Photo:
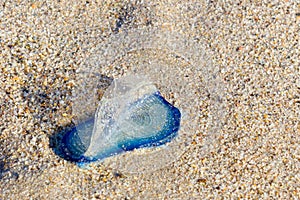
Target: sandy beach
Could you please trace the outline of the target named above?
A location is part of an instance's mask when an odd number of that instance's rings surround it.
[[[177,1],[173,0],[159,1],[70,1],[3,1],[0,5],[0,199],[208,199],[300,199],[300,3],[292,0],[261,1]],[[93,66],[93,71],[107,81],[123,76],[133,71],[140,71],[159,81],[160,89],[169,101],[182,108],[187,117],[183,119],[181,133],[184,139],[178,146],[178,152],[171,163],[161,166],[165,158],[148,161],[151,167],[137,165],[138,173],[127,173],[104,164],[96,164],[88,169],[81,169],[74,163],[60,157],[54,150],[57,143],[55,136],[63,130],[74,125],[74,106],[72,102],[72,92],[78,84],[78,72],[88,59],[89,64],[100,63],[101,67]],[[167,33],[161,39],[152,38],[139,30],[158,30]],[[107,44],[107,53],[117,57],[106,62],[102,59]],[[160,63],[160,69],[148,67],[149,62]],[[154,49],[146,50],[139,44],[154,45]],[[127,48],[133,50],[123,55],[115,53]],[[126,159],[120,162],[130,165],[131,152]],[[132,38],[125,43],[119,35]],[[161,43],[167,47],[165,52],[158,47]],[[171,37],[168,33],[175,33],[182,38]],[[100,88],[97,92],[101,96],[106,91]],[[165,73],[155,75],[154,70]],[[108,82],[103,82],[103,88],[107,87]],[[146,154],[140,154],[141,161]],[[199,55],[199,49],[205,53]],[[195,60],[190,61],[188,55]]]

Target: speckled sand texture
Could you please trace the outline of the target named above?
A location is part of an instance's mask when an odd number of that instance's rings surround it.
[[[300,193],[300,23],[300,3],[292,0],[256,1],[249,3],[245,1],[154,1],[126,1],[69,1],[0,1],[0,177],[0,199],[172,199],[300,199]],[[211,141],[215,149],[210,154],[201,154],[205,134],[196,130],[186,152],[176,161],[167,167],[151,173],[133,174],[118,173],[102,165],[88,170],[83,170],[56,155],[52,148],[55,143],[52,136],[71,124],[72,117],[71,100],[72,89],[76,83],[74,78],[79,65],[91,54],[94,47],[113,35],[128,30],[149,27],[175,31],[206,46],[213,68],[218,69],[218,76],[222,82],[225,120],[220,122],[222,126],[218,137]],[[112,77],[127,72],[123,67],[113,69],[106,74]]]

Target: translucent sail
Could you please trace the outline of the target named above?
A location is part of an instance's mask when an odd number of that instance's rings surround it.
[[[92,160],[97,159],[101,159],[114,154],[143,147],[152,146],[157,146],[166,142],[168,138],[176,133],[179,129],[180,117],[180,111],[167,102],[159,93],[155,86],[143,76],[134,76],[132,75],[123,77],[114,81],[112,85],[106,91],[99,104],[96,114],[94,129],[92,133],[90,144],[84,155]]]

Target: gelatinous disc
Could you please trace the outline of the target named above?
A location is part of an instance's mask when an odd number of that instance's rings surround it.
[[[204,156],[207,152],[213,151],[223,119],[222,111],[223,107],[222,102],[222,88],[219,80],[217,76],[217,70],[212,64],[203,44],[200,44],[177,33],[160,30],[132,30],[134,31],[118,34],[112,36],[92,50],[92,55],[86,60],[78,71],[78,83],[74,91],[73,113],[78,130],[78,134],[85,131],[80,125],[87,116],[99,115],[96,110],[98,106],[99,100],[107,88],[107,79],[102,77],[110,77],[116,79],[128,76],[138,77],[143,76],[147,77],[157,88],[163,98],[172,105],[180,110],[182,116],[178,135],[169,142],[161,146],[148,148],[141,148],[119,154],[105,159],[100,162],[117,170],[124,172],[136,173],[152,171],[163,167],[178,159],[192,142],[193,138],[197,135],[202,135],[203,140],[202,151]],[[94,130],[97,129],[97,120],[94,126]],[[95,146],[93,138],[90,145]]]

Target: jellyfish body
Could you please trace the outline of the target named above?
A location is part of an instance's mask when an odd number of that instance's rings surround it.
[[[65,134],[63,141],[63,150],[70,159],[80,164],[102,160],[108,157],[128,151],[141,148],[161,146],[169,142],[177,135],[180,125],[181,115],[179,109],[169,103],[160,93],[155,86],[143,76],[135,76],[131,75],[118,79],[114,80],[113,84],[106,91],[100,102],[94,118],[88,120],[75,127]]]

